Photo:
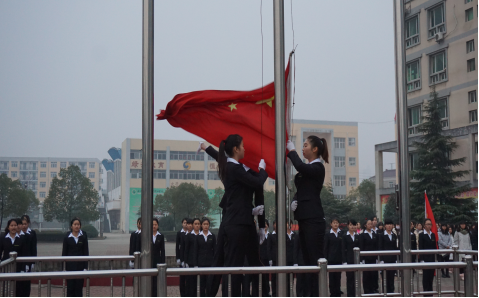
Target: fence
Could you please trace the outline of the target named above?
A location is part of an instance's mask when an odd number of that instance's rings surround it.
[[[413,295],[436,294],[449,294],[471,296],[476,296],[474,286],[477,282],[477,262],[473,262],[472,256],[467,255],[464,262],[455,261],[451,262],[370,264],[328,265],[326,259],[320,259],[317,266],[245,267],[193,268],[167,268],[166,264],[158,264],[156,269],[138,269],[140,252],[136,252],[134,256],[98,256],[80,257],[28,257],[16,258],[16,253],[11,253],[10,258],[0,263],[2,273],[0,277],[1,294],[5,293],[9,296],[15,296],[15,282],[25,280],[39,280],[40,286],[42,280],[47,280],[47,296],[51,297],[51,279],[63,279],[63,295],[65,295],[65,279],[86,279],[86,297],[90,296],[90,278],[111,277],[111,293],[113,297],[113,277],[122,277],[122,296],[125,296],[125,277],[134,277],[133,291],[134,297],[139,295],[138,277],[149,276],[157,278],[158,284],[157,296],[162,297],[167,296],[167,276],[190,275],[197,275],[198,280],[197,287],[197,297],[200,293],[199,276],[213,274],[228,275],[228,296],[231,296],[231,274],[259,274],[259,292],[261,296],[262,280],[261,274],[280,273],[294,274],[301,273],[318,273],[320,296],[329,296],[328,289],[328,272],[355,271],[356,296],[361,296],[360,272],[365,271],[374,271],[424,269],[454,268],[454,274],[458,276],[454,281],[454,291],[441,293],[439,281],[437,291],[431,292],[413,292]],[[41,262],[63,262],[78,261],[86,261],[90,262],[95,260],[100,261],[129,260],[135,260],[135,269],[129,270],[110,270],[76,271],[15,273],[16,262],[38,262],[41,272]],[[412,251],[413,254],[454,253],[457,257],[459,253],[473,254],[477,255],[477,251],[461,251],[456,249],[452,250],[430,250]],[[398,255],[400,251],[369,251],[361,252],[357,249],[355,253],[355,262],[359,263],[359,256],[376,255]],[[460,268],[465,268],[464,292],[459,292],[459,284],[459,272]],[[369,294],[363,296],[371,297],[390,296],[402,296],[401,292],[395,293]],[[293,279],[290,278],[290,289],[292,290]],[[41,296],[41,286],[38,295]],[[476,267],[476,274],[473,273]]]

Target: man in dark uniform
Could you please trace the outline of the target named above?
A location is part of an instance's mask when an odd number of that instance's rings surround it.
[[[419,235],[419,250],[426,250],[437,249],[436,243],[436,239],[435,235],[431,230],[432,226],[432,222],[430,219],[426,218],[424,222],[424,232]],[[435,269],[423,269],[423,291],[433,291],[433,285],[434,273]],[[429,254],[425,255],[418,255],[420,262],[435,262],[435,258],[434,254]],[[428,295],[423,296],[432,296],[432,294]]]

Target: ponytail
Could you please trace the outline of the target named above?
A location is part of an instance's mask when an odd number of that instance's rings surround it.
[[[218,166],[218,175],[221,181],[225,184],[226,175],[227,155],[231,157],[233,156],[233,150],[235,147],[239,148],[243,139],[240,135],[236,134],[228,136],[226,140],[222,140],[219,147]]]
[[[329,163],[329,155],[327,143],[325,138],[320,138],[316,136],[312,135],[307,138],[311,146],[311,149],[318,148],[318,158],[320,157],[327,163]]]

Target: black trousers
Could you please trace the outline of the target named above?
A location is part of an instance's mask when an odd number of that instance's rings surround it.
[[[341,297],[341,276],[342,272],[329,272],[329,285],[330,297]],[[329,264],[327,265],[340,265],[340,263],[336,263],[333,262]]]
[[[186,297],[186,277],[185,275],[181,275],[179,278],[179,282],[180,296],[182,297]]]
[[[378,272],[376,271],[363,271],[363,286],[364,294],[371,294],[376,292],[378,288]],[[365,260],[366,265],[367,264],[374,264],[377,262],[374,260]]]
[[[309,274],[305,273],[298,273],[296,276],[297,281],[296,282],[296,293],[297,297],[307,297],[311,296],[309,290],[310,292],[310,278]]]
[[[277,274],[271,274],[271,281],[272,293],[272,297],[277,297]],[[277,264],[275,260],[273,260],[273,266],[277,266]]]
[[[215,297],[218,291],[221,281],[222,283],[222,290],[223,296],[227,297],[227,290],[228,284],[227,275],[220,275],[209,275],[207,279],[206,292],[208,297]],[[212,267],[224,267],[224,227],[222,223],[221,223],[218,231],[216,248],[213,262]]]
[[[439,254],[438,257],[438,261],[441,262],[448,262],[449,260],[449,254],[444,255],[444,256]],[[449,273],[448,268],[441,268],[442,275],[443,274],[447,276],[449,276]]]
[[[83,295],[83,290],[82,292],[84,281],[84,279],[68,279],[67,282],[67,297],[82,297]]]
[[[16,297],[30,297],[31,287],[31,281],[16,281]]]
[[[225,227],[224,230],[224,263],[226,267],[240,267],[244,265],[244,261],[246,256],[249,266],[262,266],[259,255],[259,244],[255,227],[252,223],[251,225],[230,225]],[[241,296],[241,289],[242,275],[232,275],[231,290],[232,288],[232,296],[237,297]]]
[[[244,276],[243,274],[242,285],[242,297],[259,297],[259,275],[249,274],[245,274]]]
[[[290,273],[286,273],[286,280],[287,284],[286,297],[293,297],[294,292],[293,294],[292,288],[290,283],[292,282],[294,288],[294,273],[291,281],[291,275]],[[294,266],[294,264],[289,262],[287,262],[286,266]]]
[[[197,276],[195,275],[187,275],[186,278],[186,296],[189,297],[196,297],[197,295]],[[193,264],[188,264],[190,268],[194,268]]]
[[[268,297],[270,291],[269,278],[269,274],[262,274],[262,297]],[[265,266],[269,266],[269,260],[265,259],[261,259],[261,263]]]
[[[394,280],[396,270],[387,270],[386,273],[386,289],[387,293],[392,293],[395,291]],[[395,263],[393,262],[384,262],[387,263]],[[382,276],[383,278],[384,271],[382,272]]]
[[[346,272],[347,282],[347,297],[355,297],[355,284],[354,273],[356,272]]]
[[[433,291],[433,287],[434,271],[436,270],[432,269],[423,269],[423,291]],[[430,295],[423,295],[426,296],[433,296],[432,294]]]
[[[324,220],[316,219],[307,219],[298,221],[299,227],[300,243],[302,251],[304,262],[306,266],[316,266],[319,259],[324,257],[323,250],[324,244],[325,224]],[[311,274],[310,292],[312,297],[319,297],[319,289],[318,274]]]

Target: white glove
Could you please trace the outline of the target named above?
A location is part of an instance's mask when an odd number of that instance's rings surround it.
[[[181,263],[180,259],[178,259],[176,260],[178,267],[179,265],[180,267]]]
[[[259,169],[261,169],[265,170],[266,168],[266,164],[264,160],[265,159],[261,159],[261,160],[259,164]]]
[[[194,266],[194,268],[198,268],[198,266]]]
[[[34,269],[34,265],[36,264],[32,264],[31,266],[31,270],[33,273]]]
[[[181,262],[181,267],[185,268],[185,263],[183,262]]]
[[[265,233],[264,229],[260,229],[259,232],[260,241],[260,245],[263,244],[263,243],[265,239]]]
[[[424,263],[424,261],[420,261],[420,263]]]
[[[263,215],[264,209],[264,205],[260,205],[252,209],[252,215],[256,216],[261,215]]]
[[[380,264],[384,264],[384,261],[380,261]]]
[[[347,265],[347,262],[344,262],[343,265]]]
[[[134,263],[131,261],[129,261],[129,266],[132,270],[134,267]]]
[[[272,266],[273,265],[273,261],[271,260],[269,260],[269,265]]]
[[[199,146],[197,150],[197,154],[202,150],[202,146],[203,142],[200,141],[199,144]]]
[[[364,260],[359,263],[361,264],[365,264],[365,261]]]
[[[294,266],[298,266],[298,264],[294,264]]]
[[[286,145],[288,151],[296,150],[295,149],[294,143],[290,140],[289,139]]]
[[[185,267],[188,268],[189,268],[189,266],[186,262]]]
[[[291,204],[291,210],[294,212],[297,208],[298,204],[297,200],[294,200]]]
[[[87,269],[82,270],[85,271],[87,271]]]
[[[29,268],[30,270],[29,265],[24,266],[26,267],[26,272],[29,272]]]

